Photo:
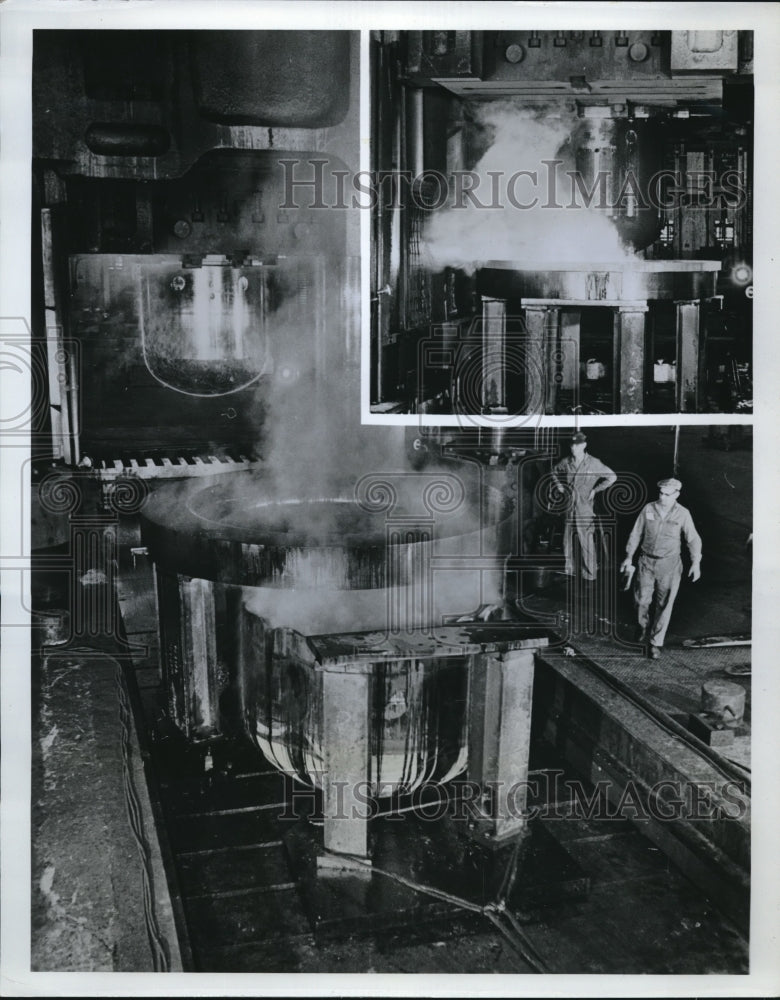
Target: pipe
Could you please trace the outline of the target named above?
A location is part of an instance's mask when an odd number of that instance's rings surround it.
[[[44,306],[48,375],[48,398],[51,423],[52,452],[55,457],[63,459],[66,464],[72,464],[70,450],[70,416],[64,384],[66,380],[64,365],[62,361],[64,347],[57,309],[57,297],[55,291],[54,258],[51,208],[42,208],[41,213],[42,261]]]
[[[425,170],[424,157],[424,91],[420,89],[407,87],[404,92],[406,99],[406,166],[411,172],[413,180],[419,179]]]
[[[674,446],[673,461],[673,475],[677,478],[679,465],[679,449],[680,425],[676,423],[675,428]]]
[[[79,390],[78,371],[76,363],[75,353],[72,349],[68,354],[68,375],[65,390],[65,399],[69,415],[69,431],[71,463],[78,466],[81,460],[80,444],[79,399]]]

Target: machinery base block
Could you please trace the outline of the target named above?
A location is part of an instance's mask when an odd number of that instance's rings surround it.
[[[733,745],[735,737],[734,729],[720,726],[704,713],[689,714],[687,729],[697,737],[709,746],[717,748]]]
[[[538,822],[531,825],[529,836],[497,849],[485,849],[466,836],[461,824],[446,818],[430,823],[410,814],[370,820],[371,868],[361,866],[361,871],[348,870],[337,857],[339,871],[321,869],[322,850],[322,829],[302,820],[284,836],[284,843],[309,923],[317,939],[348,934],[359,936],[379,932],[420,937],[445,935],[455,927],[483,928],[484,917],[476,911],[457,904],[460,899],[475,907],[495,902],[506,885],[511,887],[505,903],[515,914],[526,915],[539,906],[585,895],[590,889],[588,877],[555,838]],[[451,899],[424,893],[425,887],[449,895]]]

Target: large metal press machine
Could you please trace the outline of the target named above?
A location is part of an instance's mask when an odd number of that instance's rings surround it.
[[[227,743],[244,740],[285,777],[317,794],[316,876],[368,877],[374,853],[370,819],[380,800],[390,812],[414,810],[415,798],[467,776],[473,791],[463,834],[489,851],[528,833],[524,786],[528,774],[535,651],[549,643],[549,631],[505,618],[505,565],[517,534],[504,470],[479,453],[443,456],[421,468],[404,430],[360,427],[358,222],[356,211],[299,203],[285,182],[290,164],[316,164],[329,175],[358,167],[357,37],[345,32],[169,32],[150,40],[138,32],[43,32],[35,50],[34,178],[40,242],[34,249],[36,338],[49,368],[48,451],[40,441],[35,515],[39,548],[77,534],[86,569],[128,590],[121,568],[130,557],[153,564],[161,694],[166,725],[206,769]],[[103,506],[92,517],[58,517],[50,502],[54,480],[73,483],[83,499],[94,487]],[[67,114],[54,121],[45,112],[52,95],[65,88]],[[123,513],[122,530],[106,526],[108,510]],[[73,625],[90,631],[89,608]]]
[[[374,170],[406,172],[411,191],[385,186],[374,214],[372,402],[378,412],[530,414],[743,411],[750,405],[752,238],[752,34],[738,31],[535,31],[513,27],[502,31],[376,32],[372,46]]]

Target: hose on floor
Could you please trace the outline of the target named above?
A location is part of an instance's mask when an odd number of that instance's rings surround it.
[[[121,733],[120,737],[123,766],[123,778],[126,806],[130,829],[137,846],[141,863],[144,916],[154,972],[169,972],[171,967],[170,958],[166,940],[160,930],[156,917],[154,899],[151,853],[148,841],[144,833],[141,807],[131,769],[131,710],[121,666],[117,662],[116,675]]]
[[[517,841],[507,865],[499,892],[495,900],[486,904],[479,904],[431,886],[418,883],[394,872],[379,868],[365,859],[352,855],[338,855],[351,864],[369,868],[371,872],[388,878],[414,891],[446,903],[463,910],[482,915],[495,927],[521,959],[536,973],[547,973],[549,969],[531,943],[518,920],[506,906],[506,898],[511,891],[515,880],[520,850],[522,841]]]

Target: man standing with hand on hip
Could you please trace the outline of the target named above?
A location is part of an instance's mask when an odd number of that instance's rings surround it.
[[[556,464],[552,471],[553,487],[558,494],[568,494],[565,529],[563,542],[567,576],[580,574],[585,581],[595,581],[598,573],[598,552],[594,498],[597,493],[607,489],[617,481],[617,475],[597,458],[587,453],[587,439],[585,433],[573,432],[569,442],[571,454]]]
[[[659,658],[682,575],[681,549],[684,540],[692,563],[688,576],[695,582],[699,580],[702,544],[689,511],[677,502],[683,484],[674,477],[658,481],[659,497],[657,501],[646,505],[637,518],[626,546],[626,557],[620,568],[621,572],[630,573],[635,552],[639,549],[639,556],[634,584],[634,594],[641,633],[640,641],[650,643],[649,654],[652,659]]]

